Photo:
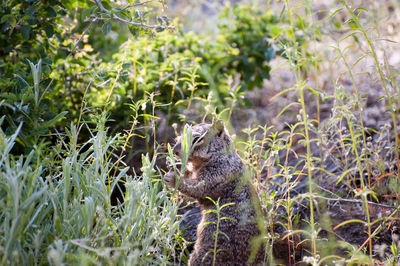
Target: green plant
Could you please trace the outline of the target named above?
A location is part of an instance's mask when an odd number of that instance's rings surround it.
[[[19,144],[14,149],[16,153],[28,153],[38,141],[38,137],[51,134],[51,129],[55,126],[68,126],[58,121],[68,113],[68,118],[76,122],[83,114],[85,119],[91,119],[80,112],[81,105],[83,98],[87,97],[86,102],[90,101],[91,84],[98,82],[106,82],[110,77],[101,70],[94,73],[93,69],[102,67],[102,59],[110,59],[120,45],[127,39],[124,33],[128,32],[128,26],[120,28],[112,25],[111,20],[128,25],[141,34],[153,34],[152,30],[159,31],[172,28],[166,16],[156,17],[153,7],[161,3],[154,4],[149,2],[128,4],[124,6],[118,6],[108,1],[101,1],[89,2],[78,0],[60,1],[54,0],[50,1],[5,1],[1,3],[2,8],[0,12],[1,18],[0,24],[1,28],[0,43],[4,48],[0,53],[0,84],[2,88],[0,106],[1,115],[6,115],[6,120],[3,124],[6,134],[11,135],[22,120],[24,124],[19,139]],[[121,34],[115,39],[108,36],[113,29]],[[155,25],[143,23],[154,15]],[[114,48],[107,50],[99,49],[102,44],[106,48]],[[96,99],[104,100],[102,96],[97,93]],[[97,102],[90,102],[91,107]],[[30,68],[33,75],[28,74]],[[33,65],[30,60],[38,63]],[[99,50],[94,51],[93,46]],[[129,17],[135,19],[129,21]]]
[[[208,222],[203,224],[204,226],[208,224],[214,224],[216,228],[214,238],[214,244],[213,249],[208,252],[205,256],[208,256],[209,253],[212,253],[213,257],[213,264],[211,265],[215,265],[217,253],[221,251],[217,249],[217,246],[218,240],[220,236],[218,235],[222,235],[222,237],[228,238],[228,236],[223,232],[219,230],[220,222],[223,220],[229,220],[236,221],[236,220],[230,217],[221,217],[221,210],[226,207],[229,206],[236,204],[234,203],[228,203],[221,206],[220,207],[219,200],[218,198],[215,202],[212,198],[206,197],[215,205],[215,209],[210,209],[205,212],[205,214],[212,213],[216,214],[217,218],[217,222]]]
[[[14,74],[19,74],[25,79],[24,71],[26,73],[29,67],[23,59],[30,58],[36,61],[41,58],[44,64],[43,71],[48,72],[51,66],[51,53],[57,52],[50,39],[56,36],[61,38],[62,29],[56,25],[60,22],[60,18],[66,15],[64,6],[60,1],[52,0],[47,3],[40,1],[2,1],[1,6],[0,15],[1,19],[0,24],[1,31],[0,38],[0,44],[2,48],[0,52],[0,72],[2,77],[0,81],[1,88],[6,88],[8,92],[17,85],[18,80],[14,79]],[[66,3],[70,1],[64,1]]]
[[[367,42],[369,51],[371,54],[378,72],[380,80],[386,96],[387,106],[390,112],[392,120],[393,125],[397,125],[396,110],[393,102],[392,97],[389,93],[388,86],[388,82],[382,69],[376,53],[376,51],[373,43],[368,35],[364,25],[360,20],[360,16],[367,10],[364,8],[356,8],[352,2],[348,5],[345,1],[341,1],[342,5],[347,11],[350,14],[351,18],[349,21],[350,27],[355,31],[351,34],[361,33],[366,42]],[[400,141],[399,136],[397,130],[397,126],[394,126],[393,128],[395,139],[396,146],[395,148],[396,160],[398,171],[398,176],[400,176],[400,158],[399,151]]]
[[[280,52],[274,43],[275,39],[279,37],[282,32],[278,25],[279,19],[269,10],[264,10],[258,6],[245,6],[236,4],[231,7],[228,5],[220,16],[223,22],[219,26],[220,32],[218,37],[222,41],[226,42],[229,53],[225,55],[212,65],[210,71],[212,75],[223,73],[226,74],[240,73],[241,84],[242,90],[250,90],[256,87],[262,87],[264,78],[268,80],[271,68],[269,63]]]
[[[309,82],[309,73],[320,68],[314,58],[322,59],[317,55],[310,54],[310,50],[306,45],[300,46],[295,30],[300,23],[305,43],[320,40],[322,32],[318,28],[314,29],[312,10],[308,1],[297,4],[285,0],[285,5],[290,23],[286,33],[290,42],[286,43],[283,53],[287,59],[297,83],[293,87],[277,94],[279,96],[296,91],[300,105],[298,119],[300,123],[287,126],[291,129],[296,128],[295,135],[304,145],[304,149],[300,149],[303,157],[304,169],[297,174],[308,174],[308,192],[293,198],[293,200],[308,199],[307,211],[309,215],[304,223],[292,220],[294,207],[289,193],[296,191],[296,181],[287,182],[288,196],[286,204],[281,204],[287,212],[288,219],[284,226],[287,232],[285,239],[300,233],[304,235],[297,247],[309,241],[309,256],[303,256],[303,262],[319,265],[332,260],[341,260],[350,263],[374,263],[376,254],[373,243],[378,240],[378,234],[383,232],[383,224],[396,219],[397,208],[389,204],[384,208],[391,208],[386,218],[380,218],[373,213],[373,205],[380,200],[375,184],[385,177],[393,181],[393,167],[398,155],[390,148],[386,150],[382,146],[382,142],[395,140],[397,146],[397,139],[387,135],[385,127],[377,128],[366,128],[364,117],[368,94],[359,93],[358,76],[366,72],[357,73],[355,69],[368,55],[372,55],[373,61],[378,64],[375,48],[370,37],[373,33],[367,32],[374,28],[363,25],[371,18],[365,15],[366,10],[355,5],[352,0],[348,3],[342,0],[343,8],[337,9],[327,17],[327,21],[345,10],[350,13],[345,15],[349,19],[343,18],[346,31],[341,38],[334,39],[339,44],[334,47],[337,56],[334,61],[344,64],[344,72],[339,73],[332,93],[309,86],[310,83],[317,87],[318,83]],[[349,253],[348,260],[319,249],[319,243],[330,239],[322,236],[325,230],[331,230],[332,226],[320,217],[320,208],[329,203],[321,200],[321,193],[327,192],[323,188],[324,181],[320,179],[320,172],[335,177],[336,186],[347,186],[347,190],[337,192],[342,196],[341,200],[357,202],[362,209],[363,219],[350,219],[340,223],[332,229],[336,230],[345,225],[360,223],[366,228],[365,237],[357,247],[348,247]],[[332,113],[323,123],[320,119],[320,102],[329,103],[334,98]],[[316,103],[311,98],[317,95],[317,120],[309,119],[310,110],[316,110],[308,105]],[[346,76],[352,86],[353,94],[340,85],[341,79]],[[348,53],[354,46],[367,48],[367,52],[355,55]],[[396,120],[396,110],[393,106],[393,102],[388,101],[392,123]],[[326,159],[331,158],[340,168],[333,173],[329,172],[327,167],[333,162]],[[380,65],[376,70],[381,82],[387,82],[382,80],[384,66]],[[298,107],[298,102],[293,102],[283,109],[278,116],[288,109]],[[277,165],[282,168],[282,172],[289,173],[290,165]],[[383,83],[385,98],[389,97],[389,91]],[[344,199],[351,194],[355,199]],[[333,156],[325,156],[327,151],[331,152]],[[374,133],[381,136],[373,140]],[[316,153],[316,146],[319,146],[320,152]],[[362,35],[364,42],[357,35]],[[353,37],[354,43],[349,41]],[[321,149],[321,142],[325,146]],[[392,154],[396,157],[393,161]],[[341,26],[335,25],[342,30]],[[326,168],[317,167],[321,165]],[[329,132],[325,131],[329,127]]]
[[[292,68],[292,70],[296,79],[296,83],[295,88],[299,96],[301,107],[300,113],[298,117],[303,127],[304,133],[301,134],[306,148],[306,153],[304,158],[307,171],[308,181],[308,193],[310,218],[308,223],[310,227],[307,235],[311,244],[311,253],[313,264],[314,264],[318,261],[317,240],[318,231],[314,215],[314,202],[313,195],[314,197],[313,187],[314,182],[312,178],[313,164],[313,160],[311,150],[311,145],[310,130],[313,126],[313,121],[309,119],[306,108],[305,96],[305,92],[308,88],[312,92],[316,91],[306,85],[306,83],[301,73],[301,68],[304,64],[305,57],[303,57],[301,52],[296,52],[300,51],[299,46],[294,30],[295,30],[294,23],[294,17],[301,17],[296,15],[289,4],[289,0],[285,0],[285,5],[288,13],[288,17],[290,24],[287,35],[292,38],[293,48],[294,51],[293,56],[288,58]],[[303,233],[307,233],[304,230]]]
[[[172,115],[178,112],[189,111],[194,101],[203,102],[207,96],[210,88],[213,92],[217,107],[223,110],[223,103],[231,99],[233,105],[237,102],[248,104],[242,97],[244,91],[262,86],[263,79],[268,78],[270,68],[268,62],[274,58],[277,48],[272,46],[272,38],[278,38],[281,32],[276,25],[279,20],[271,13],[263,13],[257,8],[235,6],[232,8],[227,8],[222,15],[228,22],[220,25],[221,29],[216,41],[208,40],[201,40],[202,36],[191,33],[183,33],[180,29],[175,33],[164,32],[151,37],[143,37],[134,41],[129,41],[122,46],[118,54],[114,55],[113,61],[106,65],[102,65],[98,76],[100,78],[98,88],[104,93],[109,90],[110,78],[115,80],[116,86],[112,85],[111,106],[113,106],[112,117],[118,121],[126,121],[125,105],[132,100],[144,99],[147,93],[154,93],[154,98],[157,102],[170,105],[158,108],[166,113],[170,122],[176,122],[178,117]],[[229,81],[229,76],[237,75],[241,81],[240,86],[233,90]],[[98,96],[98,89],[95,95],[88,94],[89,100],[95,104],[105,102]],[[252,35],[239,42],[247,32],[252,32]],[[234,25],[248,25],[244,28],[240,27],[229,28]],[[114,69],[103,73],[103,69]]]
[[[176,247],[184,243],[180,236],[177,209],[161,191],[162,186],[155,168],[156,155],[151,161],[147,155],[142,157],[142,176],[127,176],[128,167],[119,167],[117,176],[111,176],[117,163],[113,159],[115,150],[122,141],[119,135],[109,137],[105,126],[106,118],[101,116],[95,130],[90,131],[92,138],[81,146],[78,141],[78,136],[83,124],[78,129],[73,123],[65,135],[58,136],[58,144],[52,149],[46,149],[43,145],[34,150],[25,158],[16,156],[10,153],[21,127],[9,138],[1,130],[0,191],[1,199],[0,204],[3,213],[0,217],[0,232],[4,236],[1,240],[0,258],[3,264],[19,263],[24,264],[47,264],[72,263],[101,261],[105,263],[142,263],[155,262],[164,263],[174,259],[181,260],[183,255],[176,252]],[[115,207],[110,206],[110,199],[114,188],[119,180],[124,180],[126,189],[123,203]]]
[[[23,125],[22,129],[17,140],[20,145],[18,152],[25,152],[29,153],[34,146],[40,144],[39,138],[48,133],[50,128],[53,127],[56,122],[65,116],[69,112],[65,111],[56,114],[56,109],[49,96],[49,90],[51,90],[52,82],[50,79],[42,80],[42,61],[40,60],[36,65],[29,61],[28,60],[31,70],[32,84],[30,84],[23,77],[16,75],[20,82],[24,84],[23,90],[15,93],[3,93],[3,99],[2,104],[3,114],[6,118],[6,125],[2,125],[5,129],[6,133],[10,134],[16,130],[19,125]]]

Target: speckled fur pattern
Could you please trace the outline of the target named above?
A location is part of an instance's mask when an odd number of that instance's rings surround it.
[[[234,149],[232,140],[220,121],[214,124],[200,124],[192,127],[192,135],[194,140],[200,136],[204,137],[197,144],[190,155],[188,162],[191,166],[185,173],[177,188],[182,193],[197,200],[202,210],[202,218],[197,230],[197,240],[189,259],[189,265],[213,265],[215,237],[217,217],[216,213],[207,213],[208,210],[216,207],[207,197],[211,198],[215,201],[220,200],[220,206],[229,203],[234,203],[221,209],[221,217],[228,217],[233,219],[221,219],[217,244],[217,252],[215,260],[215,265],[261,265],[264,258],[263,247],[259,248],[254,261],[249,263],[252,246],[252,240],[260,234],[256,221],[256,213],[255,208],[260,205],[253,203],[258,199],[254,189],[250,183],[244,179],[244,166],[241,159]],[[164,181],[170,188],[175,186],[176,178],[173,171],[169,171],[164,177]],[[173,149],[176,156],[180,158],[181,142],[182,137],[178,137],[177,142]]]

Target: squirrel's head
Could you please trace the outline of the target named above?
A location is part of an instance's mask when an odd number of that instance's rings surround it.
[[[189,161],[200,160],[206,160],[214,156],[219,156],[228,153],[232,148],[233,144],[232,140],[224,126],[222,121],[218,120],[212,124],[203,123],[196,125],[192,126],[192,151],[189,157]],[[173,149],[174,154],[181,158],[181,143],[184,136],[179,136],[176,144]]]

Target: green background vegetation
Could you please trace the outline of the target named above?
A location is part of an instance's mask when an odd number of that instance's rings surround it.
[[[111,1],[10,0],[0,2],[0,11],[0,260],[3,265],[120,264],[177,264],[187,262],[191,243],[185,237],[181,221],[188,217],[181,211],[182,197],[166,189],[161,181],[167,156],[166,146],[185,125],[221,118],[235,138],[237,148],[250,169],[265,212],[260,218],[267,250],[266,265],[304,262],[313,265],[399,263],[399,196],[400,192],[399,125],[399,40],[394,33],[400,29],[400,7],[396,0],[383,3],[343,1],[327,4],[316,1],[276,1],[229,4],[189,1],[184,6],[178,1],[127,1],[123,3]],[[200,31],[195,21],[209,22]],[[356,232],[354,239],[345,232]]]

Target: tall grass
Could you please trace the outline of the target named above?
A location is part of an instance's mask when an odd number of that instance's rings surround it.
[[[183,242],[180,236],[177,209],[167,198],[167,194],[162,192],[162,184],[155,166],[155,156],[151,161],[147,155],[142,156],[142,174],[133,176],[127,175],[128,167],[119,167],[117,176],[111,176],[120,159],[115,157],[115,152],[122,140],[119,135],[111,137],[107,135],[106,116],[100,116],[96,128],[91,130],[92,139],[81,145],[77,141],[80,129],[72,123],[65,135],[59,135],[57,144],[52,150],[44,149],[45,144],[32,151],[27,157],[15,156],[10,153],[20,131],[8,138],[1,130],[1,167],[0,186],[1,202],[0,230],[2,236],[0,240],[0,256],[2,264],[35,265],[48,263],[53,265],[89,263],[124,264],[164,264],[170,261],[180,262],[184,258],[183,254],[176,253]],[[115,207],[110,205],[111,194],[120,180],[125,184],[124,202]],[[107,185],[111,179],[111,186]]]

